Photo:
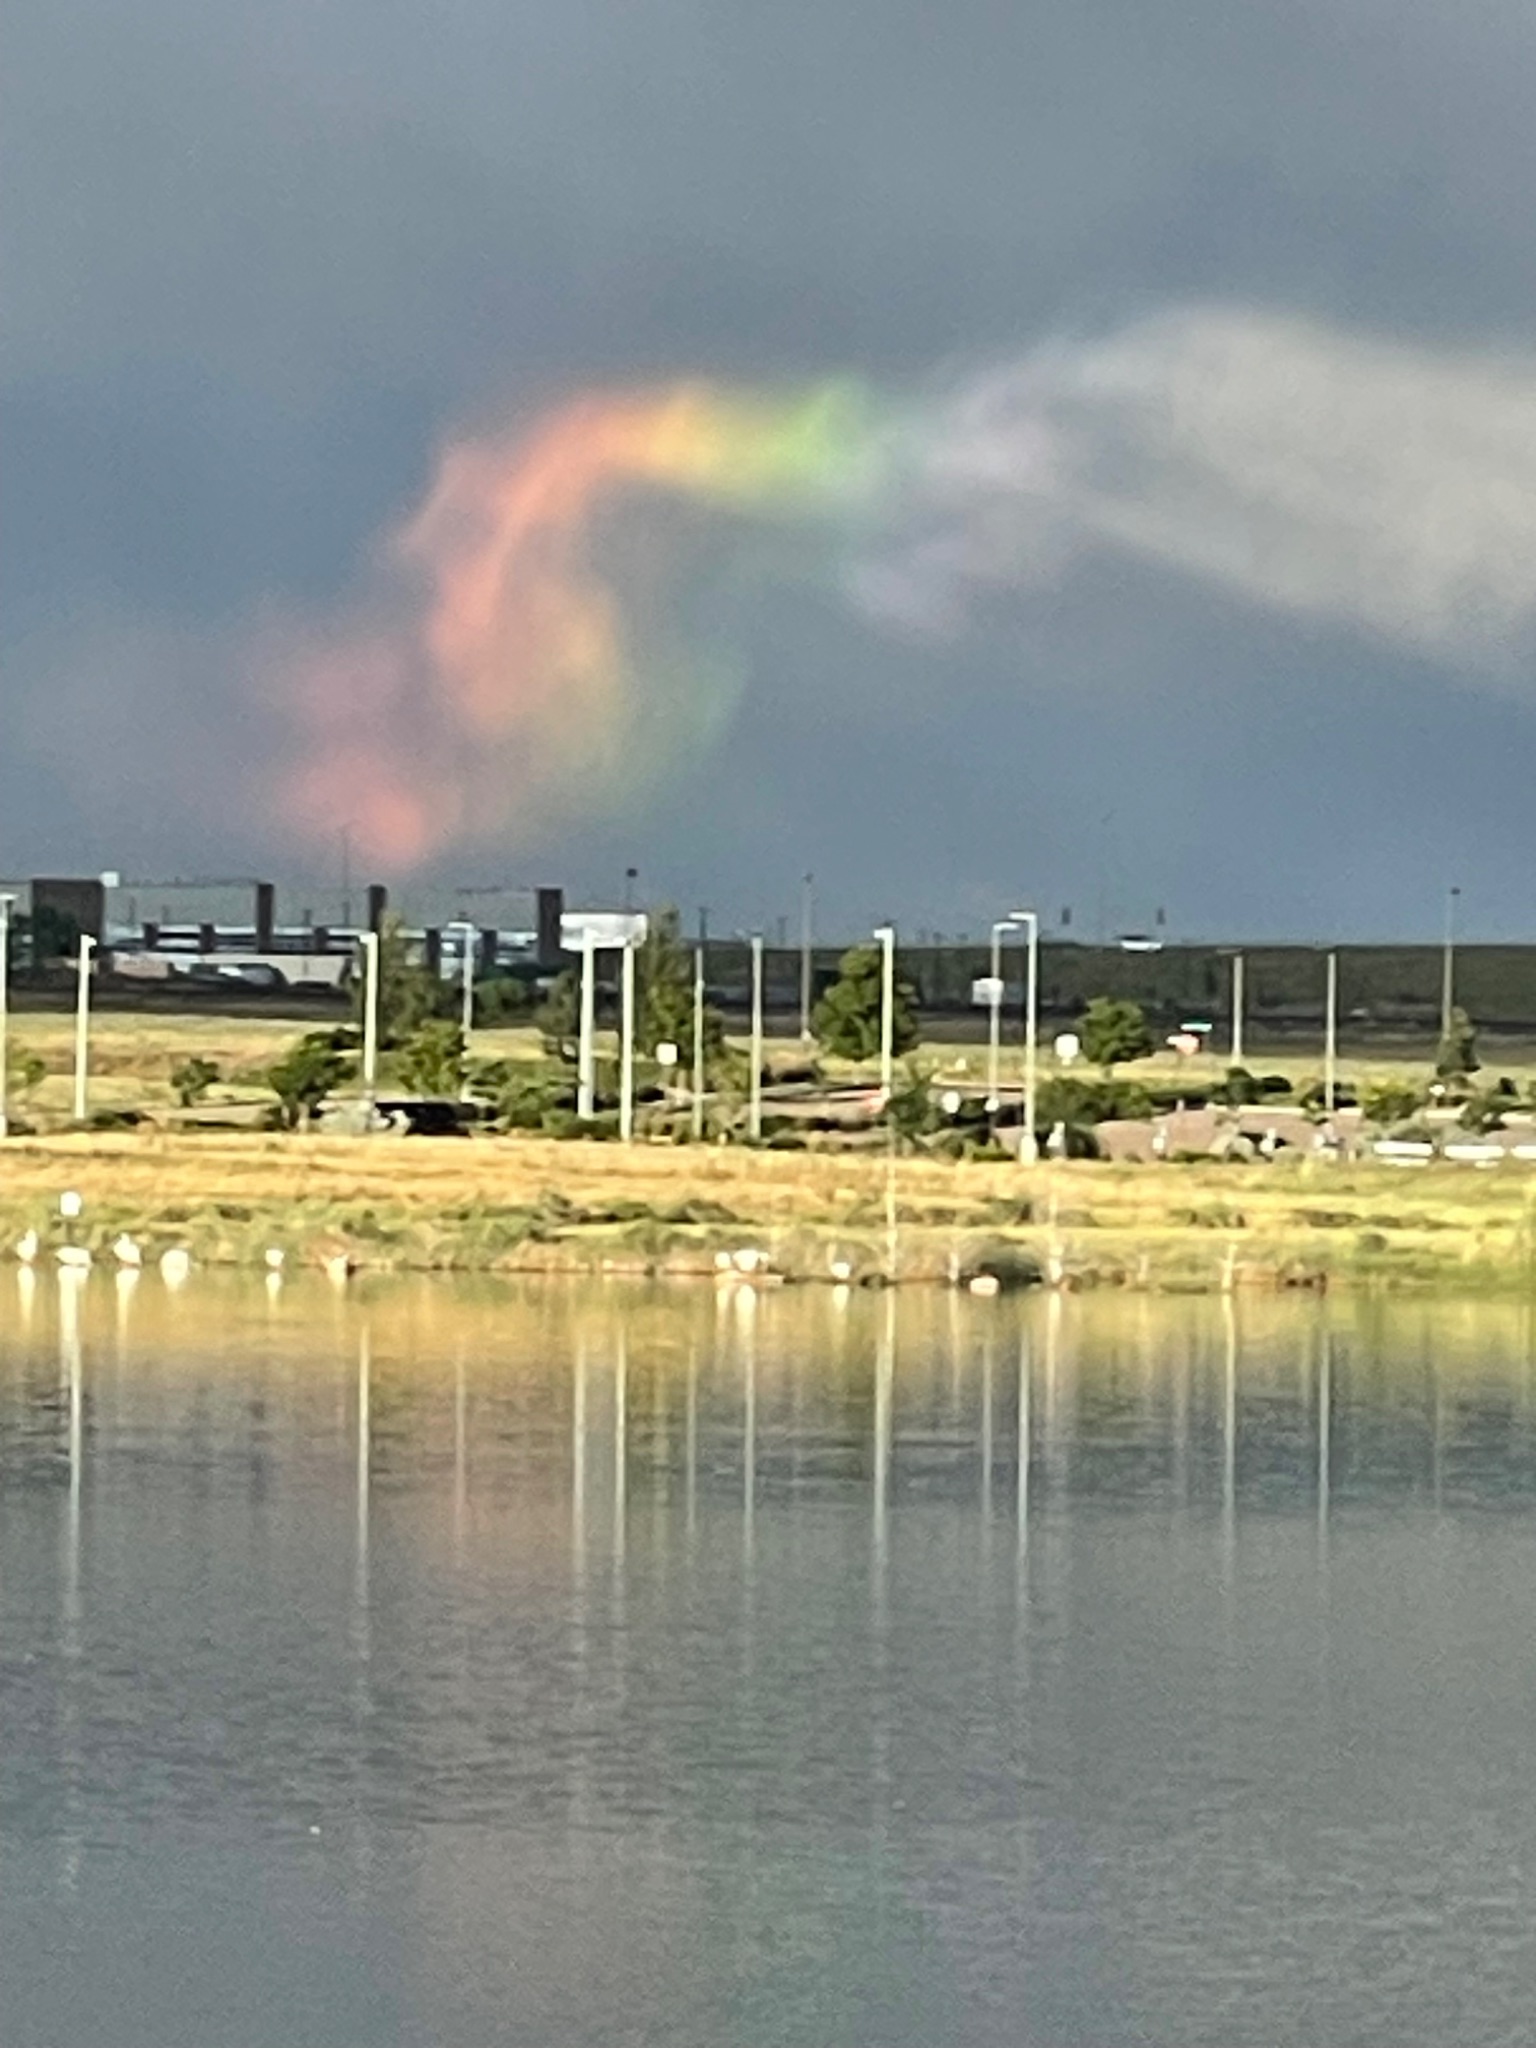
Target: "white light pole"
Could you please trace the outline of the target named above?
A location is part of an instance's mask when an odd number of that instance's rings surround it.
[[[812,1036],[811,1021],[813,972],[813,941],[814,875],[808,871],[803,877],[802,886],[800,1004],[800,1036],[803,1044],[810,1044]]]
[[[1441,1039],[1449,1035],[1454,1004],[1454,968],[1456,908],[1461,891],[1458,885],[1448,888],[1446,900],[1442,968],[1441,1020]]]
[[[16,899],[13,894],[0,894],[0,1140],[9,1136],[9,1075],[8,1052],[9,1007],[9,958],[12,910]]]
[[[1021,1161],[1032,1164],[1037,1157],[1036,1124],[1039,982],[1039,917],[1035,910],[1025,909],[1011,913],[1011,922],[1027,929],[1027,950],[1025,1010],[1025,1060],[1022,1111]]]
[[[1326,961],[1326,992],[1324,1058],[1324,1106],[1326,1114],[1332,1116],[1335,1107],[1336,1081],[1338,980],[1338,956],[1336,950],[1329,950]]]
[[[595,1067],[594,1044],[595,990],[595,933],[589,924],[582,930],[582,972],[580,992],[578,1058],[578,1118],[589,1122],[594,1116],[594,1089]]]
[[[371,1112],[376,1096],[379,1027],[380,975],[379,933],[369,930],[360,935],[364,964],[364,983],[362,1077],[364,1098]]]
[[[623,1143],[631,1143],[633,1135],[635,1007],[636,993],[635,944],[627,937],[622,948],[621,975],[620,1114],[620,1136]]]
[[[1244,1058],[1245,958],[1240,950],[1232,955],[1232,976],[1231,985],[1232,1007],[1230,1063],[1233,1067],[1242,1066]]]
[[[91,961],[98,942],[92,935],[81,933],[77,967],[77,987],[73,1119],[76,1124],[84,1124],[87,1117],[88,1053]]]
[[[876,929],[873,936],[882,946],[880,1042],[880,1106],[882,1110],[888,1107],[893,1090],[893,1060],[896,932],[893,925],[887,924]]]
[[[705,950],[700,946],[694,951],[691,1134],[695,1142],[702,1141],[704,1131],[705,1051]]]
[[[755,932],[750,939],[752,980],[751,995],[750,1083],[749,1102],[749,1136],[754,1142],[761,1138],[762,1121],[763,998],[763,936]]]
[[[456,920],[450,928],[458,932],[462,951],[461,976],[462,989],[461,1012],[461,1099],[467,1099],[469,1092],[468,1068],[467,1064],[473,1021],[473,1004],[476,930],[468,920]]]
[[[988,1002],[989,1018],[987,1112],[995,1115],[1000,1105],[1000,1030],[1003,989],[1002,978],[1001,947],[1003,934],[1016,928],[1010,918],[993,922],[991,930],[990,977]]]

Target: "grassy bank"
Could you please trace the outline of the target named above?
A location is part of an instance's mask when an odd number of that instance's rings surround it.
[[[990,1268],[1057,1267],[1068,1284],[1184,1288],[1313,1285],[1333,1280],[1523,1291],[1536,1284],[1536,1176],[1521,1167],[1402,1170],[1283,1160],[1268,1166],[1039,1166],[703,1148],[599,1145],[538,1140],[370,1140],[148,1131],[13,1140],[0,1155],[0,1246],[35,1227],[48,1247],[63,1241],[58,1195],[76,1188],[86,1205],[73,1235],[106,1258],[119,1231],[132,1234],[150,1258],[177,1244],[206,1264],[259,1265],[273,1245],[297,1265],[347,1254],[363,1268],[713,1272],[718,1252],[761,1248],[788,1279],[826,1279],[845,1260],[857,1278],[939,1279]]]

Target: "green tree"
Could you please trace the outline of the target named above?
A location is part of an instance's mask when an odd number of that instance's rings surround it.
[[[1476,1028],[1465,1010],[1456,1006],[1451,1012],[1448,1025],[1440,1040],[1435,1069],[1436,1075],[1445,1080],[1463,1079],[1478,1072],[1480,1064],[1476,1054]]]
[[[222,1079],[221,1068],[215,1063],[195,1054],[176,1067],[170,1073],[170,1083],[181,1107],[187,1109],[202,1101],[211,1087]]]
[[[1079,1034],[1085,1055],[1108,1075],[1116,1065],[1144,1058],[1153,1051],[1152,1035],[1141,1006],[1130,1000],[1099,997],[1090,1002],[1079,1024]]]
[[[458,990],[413,958],[401,919],[392,915],[386,918],[379,936],[379,992],[378,1015],[380,1049],[388,1050],[402,1045],[422,1023],[435,1018],[457,1015]],[[366,994],[366,974],[360,961],[353,987],[355,1017],[361,1025]]]
[[[580,1021],[580,979],[577,970],[566,969],[556,976],[534,1018],[546,1055],[572,1065],[577,1062]]]
[[[311,1116],[329,1094],[356,1074],[356,1061],[349,1056],[355,1044],[355,1033],[343,1029],[311,1032],[300,1038],[279,1061],[267,1070],[266,1081],[277,1097],[277,1120],[281,1128],[292,1129],[307,1125]]]
[[[668,905],[650,916],[646,938],[635,954],[638,1046],[649,1056],[663,1041],[676,1044],[684,1068],[691,1062],[694,1024],[694,965],[692,953],[681,939],[678,912]],[[724,1019],[715,1008],[704,1006],[704,1035],[706,1067],[712,1069],[724,1047]]]
[[[419,1024],[400,1047],[393,1061],[400,1086],[419,1095],[443,1097],[457,1095],[464,1079],[464,1041],[460,1025],[447,1018],[433,1018]]]
[[[883,948],[876,946],[857,946],[844,954],[839,964],[839,979],[830,986],[814,1011],[813,1024],[818,1040],[829,1054],[853,1060],[867,1060],[879,1054],[881,1037]],[[920,1040],[915,1011],[915,993],[910,984],[897,977],[892,1014],[892,1051],[898,1056],[911,1050]]]

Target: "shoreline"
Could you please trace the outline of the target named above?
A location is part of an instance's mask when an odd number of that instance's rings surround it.
[[[1413,1169],[1308,1160],[1261,1165],[954,1162],[937,1159],[556,1141],[540,1138],[366,1140],[269,1134],[149,1132],[10,1139],[0,1151],[0,1260],[15,1262],[17,1239],[35,1229],[41,1268],[67,1240],[110,1268],[119,1234],[134,1239],[147,1266],[167,1250],[184,1250],[197,1265],[261,1269],[274,1248],[291,1270],[332,1265],[378,1270],[713,1277],[724,1263],[736,1277],[761,1283],[958,1284],[989,1274],[1002,1286],[1044,1284],[1187,1292],[1330,1287],[1453,1288],[1511,1295],[1536,1293],[1536,1172],[1512,1164],[1487,1171],[1439,1165]],[[83,1198],[78,1223],[61,1219],[58,1198],[67,1189]]]

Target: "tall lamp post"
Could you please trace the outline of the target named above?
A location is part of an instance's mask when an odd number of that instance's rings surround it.
[[[620,1138],[626,1144],[632,1142],[634,1115],[634,1055],[636,990],[635,943],[632,937],[626,937],[622,947],[621,974],[620,1115]]]
[[[1036,1122],[1039,983],[1039,914],[1030,908],[1011,913],[1011,922],[1025,927],[1027,932],[1026,990],[1025,999],[1025,1062],[1023,1096],[1023,1130],[1021,1144],[1021,1159],[1026,1163],[1033,1163],[1037,1157]]]
[[[461,1020],[462,1060],[461,1098],[467,1099],[469,1092],[468,1069],[468,1053],[473,1024],[476,930],[470,920],[455,920],[451,928],[459,932],[462,950],[461,976],[462,980]]]
[[[800,988],[800,1032],[802,1043],[809,1044],[812,1036],[811,1025],[812,992],[814,884],[814,875],[808,871],[802,878]]]
[[[895,991],[895,927],[889,923],[875,929],[873,936],[882,946],[881,1007],[880,1026],[880,1106],[883,1111],[889,1105],[893,1090],[894,1001]]]
[[[92,935],[81,933],[77,966],[77,986],[73,1115],[75,1124],[84,1124],[87,1119],[89,1018],[91,963],[98,942]]]
[[[1454,970],[1456,911],[1461,891],[1460,886],[1450,886],[1446,895],[1442,968],[1441,1013],[1441,1039],[1449,1035],[1454,1004]]]
[[[1331,1117],[1335,1109],[1337,1052],[1338,972],[1338,955],[1336,950],[1330,950],[1326,958],[1324,1065],[1324,1112]]]
[[[9,1135],[9,1072],[8,1049],[9,1010],[9,958],[12,910],[16,900],[14,894],[0,894],[0,1140]]]
[[[761,933],[753,933],[750,939],[751,965],[751,1033],[750,1041],[749,1136],[754,1142],[761,1138],[762,1123],[763,991],[764,942]]]
[[[379,1026],[380,986],[380,966],[379,933],[369,929],[360,935],[364,961],[364,1001],[362,1067],[363,1094],[370,1113],[376,1100]]]
[[[995,1115],[1000,1105],[1000,1028],[1003,991],[1001,949],[1004,934],[1016,928],[1012,918],[994,921],[991,928],[990,974],[988,992],[989,1029],[986,1109],[989,1115]]]
[[[703,947],[699,945],[694,954],[691,1135],[695,1143],[702,1140],[704,1131],[705,1051],[705,955]]]
[[[595,963],[596,941],[593,928],[588,924],[583,926],[581,935],[582,963],[579,1010],[577,1115],[583,1121],[591,1121],[595,1109],[595,1061],[594,1038],[595,1014]]]
[[[1244,952],[1238,951],[1232,955],[1232,978],[1231,982],[1232,1004],[1230,1062],[1233,1067],[1240,1067],[1244,1060],[1245,962]]]

